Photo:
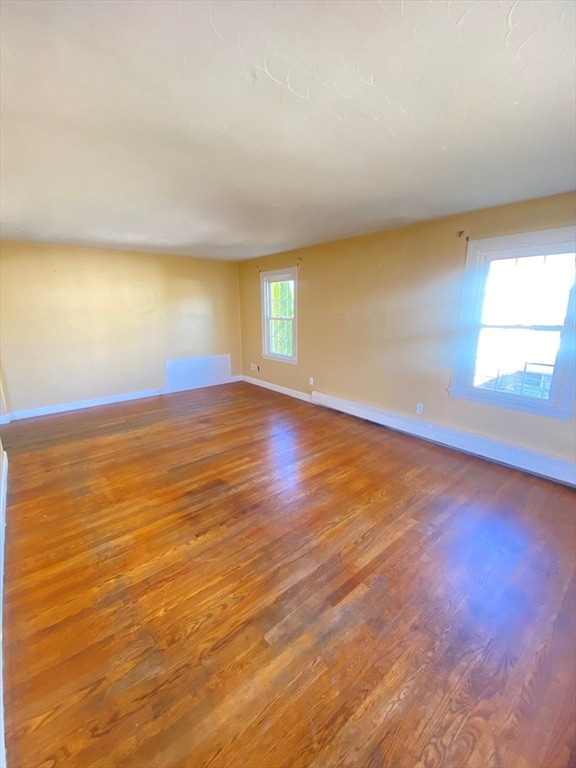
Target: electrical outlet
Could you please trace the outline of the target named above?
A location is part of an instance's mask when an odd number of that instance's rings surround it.
[[[423,415],[424,405],[420,403],[417,403],[416,410],[417,415]]]
[[[309,385],[312,386],[314,385],[314,379],[313,377],[309,377]]]
[[[256,364],[252,363],[250,365],[251,370],[254,371],[255,369],[255,365]]]

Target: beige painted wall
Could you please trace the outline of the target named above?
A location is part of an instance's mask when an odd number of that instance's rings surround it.
[[[573,460],[576,453],[576,422],[551,419],[450,398],[449,391],[466,251],[466,239],[457,237],[460,229],[473,239],[569,225],[576,220],[576,195],[571,193],[507,206],[483,210],[337,242],[329,243],[241,263],[239,267],[244,374],[305,392],[313,389],[414,417],[417,402],[425,404],[424,420]],[[298,326],[298,365],[262,359],[259,270],[276,269],[299,264]],[[260,374],[250,371],[250,362],[260,363]],[[308,377],[314,376],[314,387],[309,386]]]
[[[240,374],[240,333],[237,268],[233,263],[140,253],[120,252],[17,242],[2,242],[0,246],[0,339],[4,393],[8,410],[20,410],[158,388],[165,386],[164,363],[165,359],[231,353],[233,374]]]

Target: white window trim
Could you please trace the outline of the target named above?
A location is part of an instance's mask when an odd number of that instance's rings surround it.
[[[527,396],[507,394],[478,389],[472,385],[478,334],[482,309],[484,288],[490,261],[498,259],[569,252],[575,251],[576,227],[566,227],[514,235],[469,241],[464,274],[464,285],[451,387],[450,396],[480,403],[561,419],[569,419],[574,415],[575,375],[575,299],[573,290],[563,330],[549,399],[541,400]]]
[[[262,335],[262,358],[293,364],[297,364],[297,307],[298,301],[297,268],[291,267],[286,269],[268,271],[260,273],[261,290],[261,313]],[[290,356],[280,355],[269,352],[269,301],[270,293],[268,289],[269,283],[282,280],[292,280],[294,283],[294,310],[292,339],[293,343],[293,354]]]

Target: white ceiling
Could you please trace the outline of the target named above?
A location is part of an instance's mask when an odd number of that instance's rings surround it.
[[[2,1],[1,76],[1,220],[2,237],[145,250],[233,259],[265,254],[452,213],[565,191],[575,187],[575,0],[350,0],[177,1],[167,0]]]

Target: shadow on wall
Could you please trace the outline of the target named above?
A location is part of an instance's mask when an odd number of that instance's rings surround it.
[[[6,416],[8,412],[8,405],[6,400],[4,388],[3,383],[3,373],[1,363],[0,364],[0,424],[2,417]]]

